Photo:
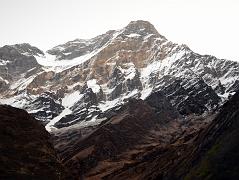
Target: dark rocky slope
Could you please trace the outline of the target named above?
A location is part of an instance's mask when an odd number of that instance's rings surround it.
[[[207,149],[205,155],[201,158],[199,162],[195,164],[188,174],[185,179],[214,179],[221,180],[225,179],[230,180],[239,179],[239,93],[236,93],[231,100],[226,103],[223,107],[221,112],[209,127],[206,131],[205,136],[202,135],[203,139],[202,143],[204,150]]]
[[[160,92],[157,92],[148,97],[146,101],[132,99],[118,110],[110,117],[97,126],[79,127],[62,129],[55,132],[55,146],[59,153],[64,163],[72,170],[72,174],[77,177],[81,177],[87,179],[99,179],[103,178],[128,179],[134,178],[139,179],[147,179],[147,176],[143,176],[146,172],[139,170],[131,172],[131,169],[143,163],[144,168],[151,165],[150,157],[156,158],[160,157],[160,153],[168,151],[167,146],[181,137],[188,136],[199,131],[203,127],[205,126],[204,121],[207,117],[194,117],[194,123],[190,123],[192,119],[186,120],[182,120],[182,118],[178,111],[170,104],[168,99]]]
[[[77,178],[94,179],[159,179],[166,180],[189,179],[238,179],[238,161],[239,117],[239,93],[235,94],[230,101],[223,105],[220,111],[217,115],[190,116],[190,119],[183,119],[179,112],[171,106],[168,100],[163,94],[158,92],[151,95],[145,101],[139,100],[131,100],[119,110],[114,116],[103,122],[98,126],[94,127],[78,128],[57,132],[55,138],[56,147],[64,163],[71,168],[72,172]]]
[[[0,108],[0,171],[0,179],[48,179],[55,180],[64,179],[68,176],[64,168],[58,159],[54,149],[50,140],[50,134],[45,130],[44,126],[40,124],[32,117],[25,111],[9,106],[5,106],[1,105]]]
[[[145,152],[141,159],[141,161],[133,164],[129,167],[121,169],[107,176],[106,179],[152,179],[175,180],[179,179],[194,180],[203,180],[205,179],[210,180],[239,179],[238,167],[239,157],[238,151],[239,149],[238,143],[239,135],[238,131],[239,127],[239,93],[236,93],[222,108],[220,112],[212,122],[197,132],[186,136],[182,136],[174,141],[164,146],[158,146],[150,151]]]

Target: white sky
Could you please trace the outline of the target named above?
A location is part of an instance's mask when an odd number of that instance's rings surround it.
[[[239,61],[238,49],[239,35],[239,0],[116,0],[22,0],[0,0],[0,46],[7,44],[11,44],[27,42],[40,48],[46,50],[56,45],[78,38],[90,38],[103,33],[111,29],[119,29],[124,27],[131,21],[140,19],[150,21],[160,33],[173,42],[187,44],[193,51],[203,54],[211,54],[221,58],[225,58]]]

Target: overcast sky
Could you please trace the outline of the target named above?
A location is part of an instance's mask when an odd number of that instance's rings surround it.
[[[119,29],[124,27],[131,21],[140,19],[150,21],[156,28],[159,32],[173,42],[186,44],[193,50],[202,54],[211,54],[220,58],[224,58],[239,61],[239,48],[238,44],[239,40],[239,0],[116,0],[22,0],[0,0],[0,46],[7,44],[11,44],[27,42],[40,48],[46,50],[56,45],[78,38],[90,38],[103,33],[111,29]]]

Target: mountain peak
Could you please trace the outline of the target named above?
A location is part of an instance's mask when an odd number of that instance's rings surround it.
[[[151,34],[159,35],[158,31],[156,29],[150,22],[142,20],[138,20],[136,21],[132,21],[125,27],[125,31],[128,33],[137,33],[142,35],[146,35]]]
[[[137,20],[135,21],[129,21],[131,22],[127,25],[129,25],[133,24],[140,25],[152,26],[152,25],[149,21],[141,20]]]

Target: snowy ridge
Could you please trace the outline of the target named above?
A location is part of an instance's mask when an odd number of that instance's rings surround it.
[[[67,59],[63,59],[59,60],[59,57],[55,56],[57,55],[52,55],[48,53],[46,53],[46,55],[42,57],[35,56],[37,57],[34,58],[36,58],[38,63],[49,70],[54,70],[52,71],[60,72],[70,68],[74,66],[82,64],[96,55],[110,44],[111,43],[110,41],[106,43],[106,44],[99,48],[85,54],[77,57],[71,60]],[[66,49],[64,47],[58,46],[56,47],[54,47],[53,50],[65,51],[64,50]],[[111,41],[115,39],[121,32],[122,31],[116,31],[113,35]],[[88,45],[94,43],[90,40],[82,40],[80,42],[82,43],[82,41],[86,44]],[[70,52],[66,53],[60,52],[64,55],[67,55],[72,53]],[[73,43],[75,42],[70,42]]]
[[[74,66],[81,64],[85,62],[91,58],[98,53],[101,49],[100,49],[96,51],[76,58],[72,60],[64,60],[58,61],[55,56],[47,54],[45,57],[36,57],[37,60],[39,64],[47,68],[48,69],[59,72],[62,71],[66,70],[66,69],[71,67]]]

